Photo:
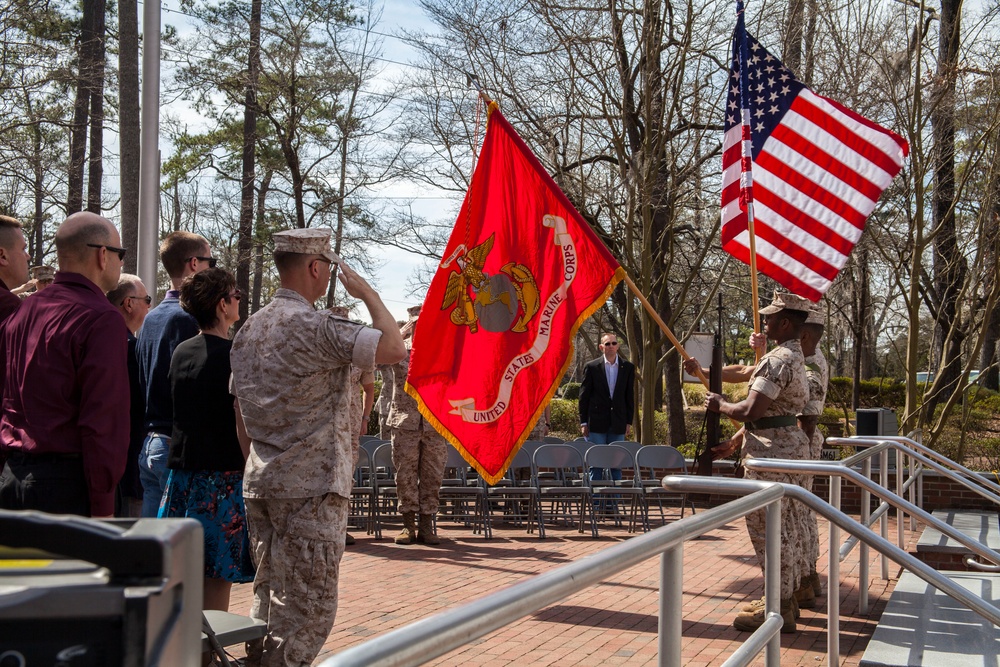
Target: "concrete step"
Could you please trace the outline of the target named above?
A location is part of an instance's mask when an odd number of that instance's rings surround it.
[[[860,662],[860,667],[1000,667],[1000,629],[977,614],[907,571],[900,578]],[[950,571],[941,573],[973,593],[1000,607],[1000,574],[991,574]]]
[[[1000,522],[996,511],[972,510],[948,510],[935,510],[932,515],[957,529],[970,538],[996,551],[1000,551]],[[972,554],[968,548],[932,527],[926,527],[917,542],[915,555],[929,565],[937,569],[968,570],[964,563],[965,558]]]

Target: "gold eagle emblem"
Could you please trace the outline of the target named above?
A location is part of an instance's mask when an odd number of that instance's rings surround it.
[[[519,262],[511,261],[502,266],[499,273],[491,275],[484,271],[486,261],[493,248],[495,238],[495,233],[480,244],[467,251],[461,246],[454,257],[458,271],[449,275],[441,310],[453,309],[449,317],[456,326],[468,326],[471,333],[476,333],[481,325],[487,331],[499,332],[503,331],[526,332],[528,323],[538,311],[540,303],[538,286],[530,269]]]

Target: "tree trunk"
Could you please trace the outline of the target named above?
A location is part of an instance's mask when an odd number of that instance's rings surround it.
[[[341,124],[340,150],[340,168],[338,188],[338,198],[336,210],[337,218],[337,224],[334,235],[334,252],[340,255],[343,239],[343,232],[345,224],[344,215],[346,193],[347,165],[349,156],[348,147],[348,139],[350,124],[349,116],[346,122]],[[328,308],[333,306],[336,283],[331,279],[328,291],[326,304]]]
[[[859,272],[858,297],[860,317],[856,324],[860,332],[860,355],[858,371],[862,380],[871,380],[875,374],[875,366],[874,355],[877,343],[874,328],[874,315],[871,296],[870,264],[871,254],[866,243],[859,251]]]
[[[980,381],[983,387],[995,391],[1000,390],[1000,370],[997,365],[998,361],[997,354],[998,341],[1000,341],[1000,308],[996,308],[989,319],[985,324],[984,341],[982,350],[980,367],[982,374]]]
[[[250,293],[250,266],[253,244],[255,159],[257,110],[257,91],[260,63],[261,0],[252,0],[249,30],[250,36],[248,67],[244,107],[242,160],[241,205],[237,249],[237,258],[236,279],[238,288],[245,294]],[[248,298],[240,301],[240,319],[237,326],[248,318],[250,305]]]
[[[669,444],[677,448],[688,441],[686,430],[686,426],[682,392],[683,388],[680,375],[680,358],[676,351],[671,350],[666,356],[664,364],[666,381],[665,394],[669,428]]]
[[[933,279],[938,299],[935,340],[937,357],[939,361],[931,395],[925,405],[925,416],[930,419],[936,407],[945,400],[957,387],[961,372],[961,316],[959,312],[958,299],[965,273],[965,264],[957,244],[955,210],[955,99],[956,73],[960,40],[960,18],[961,0],[942,0],[940,24],[938,69],[935,82],[934,105],[930,114],[934,140],[934,188],[932,194],[932,210],[936,233],[933,249],[934,264]]]
[[[138,19],[137,0],[119,0],[119,71],[120,201],[122,245],[133,250],[138,247],[138,214],[140,155],[140,108]],[[131,252],[126,255],[123,271],[134,274],[137,269],[138,252]]]
[[[104,91],[106,64],[106,2],[97,2],[94,11],[93,28],[93,44],[91,49],[90,112],[90,144],[88,168],[88,180],[87,211],[100,214],[102,209],[103,151]]]
[[[802,55],[803,27],[805,14],[805,0],[790,0],[785,28],[785,36],[782,61],[795,75],[801,75]]]
[[[817,0],[808,0],[808,19],[807,17],[804,38],[804,63],[801,74],[801,81],[808,86],[812,86],[815,63],[815,44],[816,28],[818,11]]]
[[[179,192],[179,180],[175,180],[173,184],[173,199],[174,205],[172,231],[180,231],[182,218],[181,203]]]
[[[260,309],[263,288],[264,245],[263,240],[266,236],[266,199],[273,174],[273,170],[265,169],[261,179],[258,195],[256,217],[254,276],[251,313],[256,312]]]
[[[32,145],[31,162],[32,174],[33,216],[33,225],[30,237],[25,239],[29,245],[29,253],[32,265],[42,265],[44,256],[44,205],[45,191],[44,187],[45,167],[42,153],[43,147],[43,138],[40,120],[36,115],[30,96],[25,94],[25,103],[29,116],[33,122],[31,129]]]
[[[986,216],[984,223],[986,229],[983,236],[987,245],[988,258],[985,264],[986,270],[983,292],[988,294],[1000,276],[996,267],[1000,267],[1000,139],[993,147],[993,162],[991,170],[986,202],[982,215]],[[998,368],[998,342],[1000,342],[1000,308],[995,308],[984,325],[984,339],[981,355],[980,368],[983,374],[979,382],[986,388],[995,391],[1000,390],[1000,368]]]
[[[82,210],[83,200],[84,167],[86,160],[88,114],[89,116],[92,71],[96,6],[99,0],[84,0],[80,39],[78,43],[78,75],[73,120],[70,130],[70,158],[68,174],[66,214],[70,215]]]

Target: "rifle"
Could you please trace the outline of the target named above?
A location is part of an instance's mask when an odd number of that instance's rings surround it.
[[[705,444],[703,450],[696,455],[694,467],[695,474],[709,476],[713,475],[713,455],[712,448],[720,442],[721,436],[721,414],[707,410],[705,420]],[[722,337],[722,299],[721,292],[718,296],[717,310],[718,314],[717,328],[713,342],[713,349],[712,362],[710,367],[709,384],[710,391],[714,393],[721,393],[722,389],[723,348]]]

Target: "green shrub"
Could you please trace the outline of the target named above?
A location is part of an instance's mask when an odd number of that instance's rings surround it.
[[[905,405],[906,392],[905,384],[895,379],[889,378],[878,378],[870,380],[861,380],[859,388],[859,408],[872,408],[883,407],[896,409],[898,413]],[[832,377],[829,381],[827,399],[827,404],[850,406],[852,404],[853,380],[847,377]]]
[[[707,390],[701,383],[684,383],[682,386],[682,391],[687,405],[691,407],[699,407],[703,405]]]
[[[561,398],[574,401],[579,399],[579,396],[581,384],[576,382],[569,382],[562,386],[561,393],[560,391]]]
[[[550,403],[551,418],[550,419],[550,434],[567,439],[571,439],[576,438],[579,434],[579,428],[578,405],[576,400],[554,399]]]

